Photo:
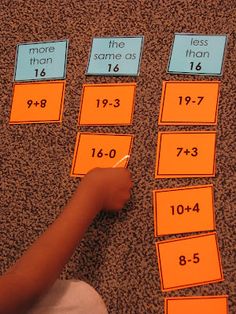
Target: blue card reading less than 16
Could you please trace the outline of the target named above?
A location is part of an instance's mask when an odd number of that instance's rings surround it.
[[[16,62],[15,69],[14,80],[17,81],[52,80],[65,79],[66,75],[66,65],[68,45],[68,40],[62,40],[60,41],[28,43],[17,44]]]
[[[96,75],[129,76],[135,76],[139,75],[140,66],[142,49],[143,43],[143,36],[138,36],[134,37],[117,37],[93,38],[92,47],[90,52],[90,56],[86,75]]]
[[[211,35],[189,34],[175,34],[174,42],[173,43],[171,56],[169,61],[168,72],[171,73],[175,73],[208,75],[212,75],[221,76],[223,68],[223,62],[227,37],[226,35]]]

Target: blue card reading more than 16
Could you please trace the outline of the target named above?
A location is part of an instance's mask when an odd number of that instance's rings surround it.
[[[66,67],[68,44],[68,40],[62,40],[58,41],[45,42],[27,43],[17,44],[16,60],[14,78],[15,81],[31,81],[52,80],[65,79],[66,75]]]
[[[175,34],[174,41],[172,47],[172,52],[170,58],[167,72],[170,73],[191,74],[221,76],[223,71],[223,63],[227,39],[227,35],[212,35],[190,34]]]
[[[122,76],[137,76],[139,75],[142,51],[144,36],[136,36],[134,37],[106,37],[102,38],[94,37],[93,40],[86,74],[89,75]]]

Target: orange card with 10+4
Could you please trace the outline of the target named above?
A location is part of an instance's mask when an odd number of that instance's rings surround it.
[[[204,185],[200,186],[192,186],[168,189],[153,190],[154,216],[155,236],[192,232],[214,230],[215,228],[213,185]]]

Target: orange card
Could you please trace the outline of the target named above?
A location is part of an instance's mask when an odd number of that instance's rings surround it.
[[[79,125],[114,125],[119,124],[128,125],[132,123],[136,85],[136,83],[119,83],[115,84],[84,84],[83,88],[79,118]]]
[[[52,82],[22,83],[18,83],[14,84],[14,85],[11,114],[10,117],[10,124],[38,123],[53,122],[61,122],[63,109],[64,99],[65,85],[65,81],[54,81]]]
[[[109,134],[83,133],[79,133],[77,137],[72,167],[71,176],[84,176],[87,172],[96,167],[104,168],[109,167],[114,167],[118,162],[120,167],[127,168],[128,162],[128,158],[119,163],[125,155],[130,155],[133,139],[133,135]]]
[[[207,284],[215,282],[223,281],[223,275],[219,250],[215,232],[201,235],[187,237],[158,242],[156,244],[158,259],[159,269],[161,280],[161,289],[164,291],[180,289],[194,286]]]
[[[158,178],[185,177],[211,177],[215,175],[215,156],[216,136],[216,132],[212,131],[192,131],[188,132],[159,132],[158,135],[157,149],[156,166],[155,177]]]
[[[185,297],[181,297],[165,298],[165,314],[222,314],[228,314],[228,296],[224,295],[219,296],[201,296]]]
[[[153,192],[154,214],[155,237],[163,235],[172,234],[201,231],[213,230],[215,229],[214,206],[214,200],[213,185],[202,185],[198,186],[184,187],[179,188],[155,190]]]
[[[161,106],[159,118],[159,125],[199,125],[216,125],[217,121],[217,110],[219,98],[219,91],[220,81],[164,81],[163,84],[162,91]]]

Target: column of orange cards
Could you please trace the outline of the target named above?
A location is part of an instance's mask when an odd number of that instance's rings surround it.
[[[84,84],[82,92],[78,122],[80,126],[97,125],[131,125],[133,117],[136,83],[114,83],[112,84]],[[71,176],[84,176],[90,169],[97,167],[112,167],[116,166],[121,167],[127,167],[133,141],[133,135],[129,134],[88,133],[90,132],[83,133],[79,132],[77,136],[71,172]]]
[[[156,245],[161,282],[161,287],[163,291],[179,289],[216,282],[223,281],[223,274],[216,233],[212,232],[199,235],[157,242]],[[155,237],[163,235],[215,230],[214,198],[213,185],[201,185],[158,190],[153,190],[154,222]],[[215,175],[215,163],[216,131],[189,131],[187,132],[158,132],[155,178],[211,177]],[[219,94],[219,81],[163,81],[161,104],[159,119],[159,125],[216,125]],[[201,306],[217,308],[219,302],[226,312],[226,296],[221,298],[209,297],[209,300],[201,297],[189,299],[185,298],[166,298],[165,313],[186,313],[195,304],[198,313]],[[175,311],[169,306],[176,307]]]
[[[187,177],[208,177],[215,176],[215,157],[216,135],[216,131],[184,131],[178,132],[159,132],[158,137],[155,176],[156,178]],[[217,122],[217,113],[219,94],[219,81],[164,81],[162,90],[161,105],[159,119],[159,125],[211,125],[215,126]]]
[[[61,40],[61,41],[26,43],[18,44],[16,52],[16,60],[14,78],[15,83],[13,89],[12,105],[10,117],[10,124],[20,124],[61,122],[62,118],[64,102],[66,68],[66,64],[68,44],[68,40]]]

